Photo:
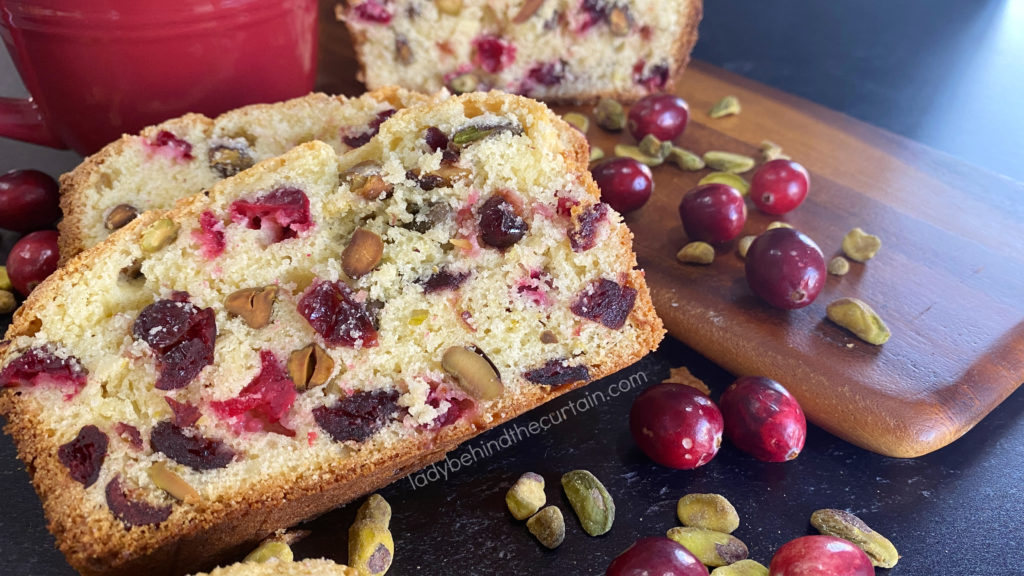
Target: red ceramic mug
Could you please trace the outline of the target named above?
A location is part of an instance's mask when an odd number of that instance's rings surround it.
[[[212,116],[246,104],[279,101],[311,92],[316,72],[317,24],[317,0],[0,0],[0,32],[31,99],[0,99],[0,136],[56,147],[69,147],[86,156],[124,134],[192,111]]]

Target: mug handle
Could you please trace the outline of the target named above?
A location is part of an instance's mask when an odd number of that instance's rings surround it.
[[[0,136],[59,149],[66,149],[67,147],[45,124],[38,107],[31,98],[22,99],[10,98],[0,98]]]

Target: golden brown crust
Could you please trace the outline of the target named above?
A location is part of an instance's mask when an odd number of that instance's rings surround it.
[[[45,433],[41,417],[47,407],[14,389],[0,390],[0,412],[8,418],[7,432],[14,437],[20,455],[42,500],[51,529],[70,564],[85,575],[139,574],[180,574],[208,567],[240,555],[276,530],[306,520],[385,485],[402,476],[438,460],[461,443],[524,412],[585,384],[577,381],[560,387],[524,386],[517,395],[507,395],[489,405],[487,413],[445,428],[433,435],[418,435],[384,447],[372,439],[356,449],[354,457],[340,459],[315,474],[296,473],[278,476],[250,490],[235,494],[230,501],[203,502],[191,507],[175,507],[169,520],[157,527],[145,526],[127,530],[105,509],[96,512],[85,502],[84,493],[67,475],[57,457],[57,439]],[[136,241],[144,228],[158,219],[196,216],[202,209],[205,196],[199,195],[180,201],[172,211],[148,211],[97,246],[76,256],[36,289],[16,315],[6,337],[30,334],[37,314],[46,304],[59,300],[66,286],[87,281],[90,265],[115,256],[125,243]],[[639,292],[629,320],[637,329],[636,351],[654,350],[664,333],[631,249],[632,235],[625,226],[617,226],[616,234],[606,239],[630,255],[628,262],[619,262],[627,277],[620,280]],[[564,153],[568,172],[579,174],[588,192],[596,199],[600,194],[587,168],[589,159],[585,138],[539,103],[513,97],[517,110],[551,122],[567,146]],[[638,359],[635,351],[612,349],[597,362],[588,366],[594,381],[621,369]],[[272,158],[231,179],[231,186],[247,183],[287,162],[287,158]],[[486,110],[506,102],[507,95],[477,93],[460,98],[463,105]],[[288,156],[334,155],[325,144],[309,143],[299,147]],[[0,350],[0,365],[11,352]],[[216,197],[222,185],[210,191]]]
[[[239,563],[218,568],[207,574],[196,574],[193,576],[361,576],[356,569],[347,566],[339,565],[324,559],[314,559],[291,562],[280,562],[276,560],[260,563]]]

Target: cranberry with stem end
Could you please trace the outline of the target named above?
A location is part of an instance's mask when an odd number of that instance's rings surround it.
[[[679,206],[679,213],[684,229],[691,240],[708,242],[713,244],[727,242],[735,238],[741,233],[747,217],[747,209],[742,195],[736,189],[724,184],[710,183],[692,189],[685,194]]]
[[[865,552],[849,541],[836,537],[824,535],[812,535],[797,538],[788,542],[778,549],[772,558],[769,571],[772,576],[801,576],[821,574],[832,576],[873,576],[875,572],[872,564]]]
[[[612,561],[606,571],[606,576],[661,576],[665,575],[680,576],[708,576],[708,570],[687,548],[668,538],[662,537],[647,537],[637,541]]]
[[[663,141],[672,141],[683,133],[688,122],[689,112],[687,103],[681,98],[672,94],[659,93],[646,96],[633,105],[629,112],[627,127],[631,135],[638,141],[650,134]]]
[[[745,376],[736,380],[720,395],[719,404],[724,420],[726,437],[741,450],[764,462],[783,462],[796,458],[804,446],[807,428],[804,412],[795,398],[780,383],[765,377]]]
[[[593,176],[601,192],[601,199],[619,213],[623,214],[640,208],[647,202],[653,191],[654,184],[652,172],[648,166],[632,158],[616,157],[600,163],[591,170]]]
[[[28,234],[17,241],[11,250],[6,263],[8,274],[11,282],[15,289],[24,296],[28,296],[33,289],[55,271],[59,260],[58,235],[56,231],[50,230],[43,230]]]
[[[765,213],[773,215],[780,215],[788,213],[800,205],[806,197],[809,189],[809,176],[807,171],[801,164],[785,159],[776,159],[765,163],[759,167],[752,178],[750,186],[750,197],[757,208]]]
[[[0,228],[22,233],[43,229],[54,225],[61,215],[59,204],[59,188],[57,182],[50,176],[38,170],[12,170],[0,176]]]
[[[630,432],[639,448],[653,460],[662,465],[677,469],[692,469],[708,463],[717,453],[721,444],[724,424],[722,415],[717,406],[705,395],[688,385],[672,383],[661,383],[647,389],[635,399],[630,412]]]
[[[826,276],[826,265],[820,248],[807,236],[792,228],[776,228],[760,234],[749,247],[745,263],[745,269],[747,282],[752,291],[773,306],[782,309],[797,309],[811,304],[822,290]]]

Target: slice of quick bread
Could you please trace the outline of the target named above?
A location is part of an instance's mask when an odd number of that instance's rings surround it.
[[[217,568],[209,573],[196,574],[195,576],[361,576],[358,570],[343,565],[339,565],[324,559],[313,559],[291,562],[286,562],[273,559],[268,561],[259,563],[245,562]]]
[[[59,226],[59,239],[62,262],[102,240],[145,210],[171,208],[178,199],[200,192],[264,159],[279,155],[301,143],[317,140],[328,143],[339,153],[365,144],[376,132],[381,122],[398,109],[428,101],[428,96],[392,87],[384,87],[355,99],[317,93],[276,104],[252,105],[228,112],[214,119],[198,114],[190,114],[144,129],[139,135],[126,135],[89,157],[78,168],[61,176],[61,205],[64,217]]]
[[[352,0],[338,5],[337,16],[345,21],[362,67],[361,78],[370,89],[391,84],[429,92],[446,87],[456,93],[476,90],[499,89],[553,102],[586,102],[605,96],[632,101],[652,92],[672,90],[675,80],[688,63],[702,15],[702,0]]]
[[[278,529],[306,520],[438,460],[461,442],[583,384],[626,367],[656,347],[664,333],[631,248],[632,235],[618,214],[602,203],[588,169],[588,149],[582,136],[539,102],[495,92],[470,94],[398,111],[369,143],[339,157],[330,145],[312,141],[242,172],[166,211],[146,211],[106,241],[74,258],[35,290],[15,316],[0,354],[0,406],[64,555],[81,574],[179,574],[206,568],[241,552]]]

